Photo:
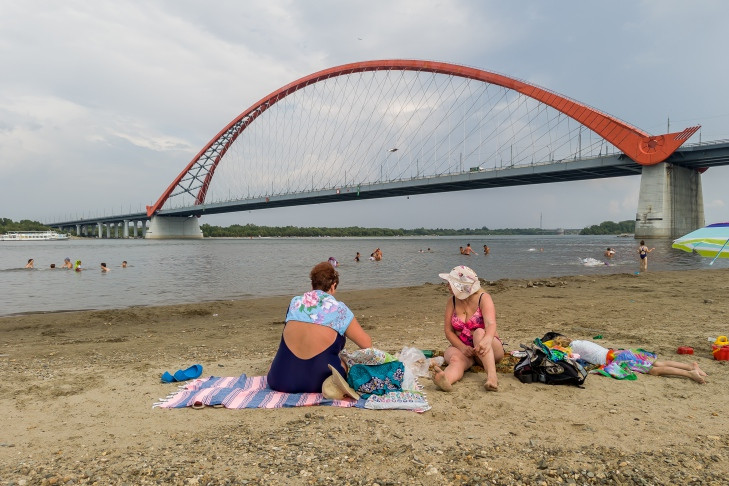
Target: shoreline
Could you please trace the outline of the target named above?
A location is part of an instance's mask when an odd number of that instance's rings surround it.
[[[136,304],[120,307],[112,307],[65,309],[28,311],[9,314],[0,314],[0,324],[5,319],[25,316],[58,314],[84,312],[103,312],[120,311],[138,308],[152,309],[190,305],[245,301],[261,299],[261,296],[252,295],[223,299],[214,299],[161,304]],[[601,278],[619,275],[634,277],[637,273],[625,272],[610,274],[597,274],[593,275],[579,274],[548,276],[541,276],[529,278],[512,278],[488,279],[480,278],[481,282],[487,285],[496,285],[500,282],[554,281],[575,278]],[[356,292],[364,292],[384,290],[394,291],[400,289],[431,285],[438,285],[438,283],[424,282],[416,285],[410,285],[390,287],[377,287],[364,289],[344,290],[343,293]],[[704,269],[668,270],[656,270],[650,271],[651,274],[696,272],[729,270],[729,269],[708,268]],[[290,299],[291,295],[287,294],[268,296]]]
[[[511,351],[551,330],[586,340],[602,333],[600,344],[609,347],[643,347],[657,352],[660,360],[695,361],[710,375],[704,386],[686,379],[639,375],[637,381],[621,381],[590,374],[583,388],[520,383],[512,374],[499,373],[499,392],[487,394],[482,387],[485,374],[468,372],[450,394],[438,391],[429,379],[421,379],[432,409],[426,413],[311,407],[269,410],[153,409],[152,404],[177,389],[177,384],[160,383],[160,374],[202,363],[204,376],[264,375],[275,353],[290,295],[109,310],[46,312],[3,317],[0,323],[0,364],[6,392],[0,398],[7,417],[0,435],[0,477],[12,484],[104,483],[157,484],[283,483],[392,484],[531,483],[650,483],[723,482],[726,473],[717,465],[729,460],[729,407],[724,400],[729,362],[713,360],[708,338],[729,334],[729,304],[722,297],[729,286],[729,269],[716,269],[523,279],[485,281],[484,288],[494,298],[500,335]],[[415,286],[338,292],[380,349],[396,353],[406,346],[444,351],[443,314],[448,291],[442,283]],[[694,356],[675,354],[678,346],[693,346]]]

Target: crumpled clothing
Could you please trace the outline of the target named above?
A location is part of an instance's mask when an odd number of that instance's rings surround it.
[[[637,376],[631,369],[627,363],[621,363],[613,361],[589,372],[593,374],[599,374],[621,380],[637,380]]]
[[[392,362],[376,365],[370,365],[356,364],[350,367],[347,376],[347,381],[352,388],[360,394],[363,398],[367,398],[371,395],[383,395],[392,391],[402,391],[402,384],[405,369],[403,363],[399,361],[392,361]]]
[[[339,356],[345,363],[347,367],[351,367],[356,364],[371,365],[377,365],[386,363],[396,361],[396,358],[384,351],[374,348],[364,348],[350,352],[345,349],[340,352]]]

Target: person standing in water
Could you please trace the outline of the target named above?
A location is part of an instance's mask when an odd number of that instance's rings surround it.
[[[647,271],[648,254],[656,248],[649,248],[645,245],[645,241],[641,239],[638,252],[640,259],[640,271],[643,272]]]

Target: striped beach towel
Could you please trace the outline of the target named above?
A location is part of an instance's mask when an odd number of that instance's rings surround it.
[[[222,407],[231,409],[299,407],[303,406],[326,405],[342,407],[355,407],[364,408],[365,400],[356,401],[352,399],[336,400],[327,399],[320,393],[287,393],[275,391],[267,387],[267,376],[260,376],[248,377],[244,374],[238,377],[216,377],[200,378],[180,387],[180,390],[157,402],[152,406],[163,408],[183,408],[188,407],[199,408],[207,406]]]
[[[372,409],[391,409],[410,410],[421,413],[430,409],[424,393],[416,390],[391,392],[383,396],[372,395],[367,399],[356,400],[349,398],[338,400],[327,399],[320,393],[287,393],[275,391],[268,387],[266,376],[248,377],[244,374],[238,377],[212,377],[198,379],[181,386],[179,390],[154,404],[153,407],[166,408],[183,408],[187,407],[200,408],[208,406],[233,409],[258,408],[278,408],[323,405]]]

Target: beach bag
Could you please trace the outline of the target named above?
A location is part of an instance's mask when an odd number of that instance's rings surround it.
[[[536,382],[554,385],[571,385],[581,387],[587,376],[585,369],[577,362],[564,356],[558,356],[542,343],[540,339],[535,339],[534,344],[520,346],[525,354],[514,368],[514,376],[523,383],[532,383]]]

